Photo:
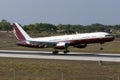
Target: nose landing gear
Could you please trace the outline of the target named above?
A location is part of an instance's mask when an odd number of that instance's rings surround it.
[[[103,46],[101,45],[104,43],[100,43],[100,50],[103,50]]]

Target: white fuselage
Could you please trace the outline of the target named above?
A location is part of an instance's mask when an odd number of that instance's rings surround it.
[[[69,41],[73,40],[71,41],[76,40],[80,40],[93,39],[103,38],[107,38],[106,34],[107,35],[111,35],[109,33],[101,32],[93,32],[95,33],[90,33],[76,34],[70,35],[56,36],[47,37],[39,38],[32,38],[27,41],[38,41],[42,42],[40,41],[47,42],[61,42],[65,41],[65,42]],[[113,36],[108,36],[111,37]]]

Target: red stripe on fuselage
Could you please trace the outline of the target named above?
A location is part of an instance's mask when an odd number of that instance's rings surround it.
[[[70,44],[70,45],[83,44],[98,43],[101,43],[113,41],[114,39],[114,37],[107,37],[103,38],[96,38],[86,39],[78,40],[74,40],[62,41],[65,42],[69,42]]]

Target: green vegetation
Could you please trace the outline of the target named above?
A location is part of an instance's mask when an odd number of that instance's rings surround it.
[[[6,30],[7,31],[12,30],[12,26],[9,21],[8,23],[7,20],[2,20],[0,23],[0,30],[4,30],[2,31]]]
[[[98,23],[93,24],[89,25],[83,25],[77,24],[79,25],[65,24],[59,24],[57,25],[45,23],[33,23],[35,24],[22,25],[25,30],[29,33],[32,34],[30,35],[35,37],[42,36],[49,36],[65,34],[72,34],[77,32],[80,33],[85,33],[92,32],[103,31],[108,32],[112,34],[118,38],[120,38],[120,25],[105,25]],[[11,31],[12,29],[12,24],[6,20],[2,19],[4,20],[1,20],[0,25],[0,30],[3,31]]]
[[[0,79],[3,80],[13,80],[13,72],[15,69],[16,75],[16,80],[61,80],[63,74],[63,79],[66,80],[117,80],[120,73],[120,65],[119,63],[107,62],[103,62],[100,66],[98,62],[78,61],[71,61],[53,60],[44,60],[26,59],[16,59],[4,58],[0,58]]]

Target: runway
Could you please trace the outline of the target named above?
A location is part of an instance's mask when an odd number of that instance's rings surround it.
[[[80,53],[75,52],[71,52],[67,54],[63,54],[61,53],[57,55],[53,55],[51,52],[43,51],[23,51],[9,50],[0,50],[0,57],[4,57],[15,58],[26,58],[41,59],[47,59],[62,60],[75,60],[90,61],[105,61],[116,62],[120,62],[120,54],[112,54],[98,53],[88,53],[78,52]]]

